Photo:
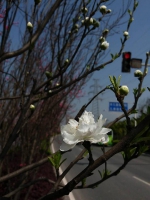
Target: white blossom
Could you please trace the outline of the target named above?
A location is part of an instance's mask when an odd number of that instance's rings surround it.
[[[103,41],[105,42],[102,42],[100,46],[102,50],[106,50],[109,46],[109,43],[107,41]]]
[[[85,141],[88,141],[92,143],[96,143],[100,142],[103,143],[107,143],[109,140],[107,133],[111,131],[111,129],[105,128],[102,127],[106,120],[105,118],[104,120],[102,115],[101,115],[97,122],[95,122],[93,114],[90,112],[85,111],[79,119],[79,122],[75,121],[77,120],[71,119],[69,120],[68,124],[61,126],[61,133],[63,140],[63,142],[59,149],[62,151],[68,151],[68,150],[73,148],[77,143]]]

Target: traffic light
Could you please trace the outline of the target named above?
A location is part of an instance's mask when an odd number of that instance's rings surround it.
[[[122,55],[122,72],[130,72],[130,71],[131,63],[130,65],[131,59],[131,52],[124,52]]]

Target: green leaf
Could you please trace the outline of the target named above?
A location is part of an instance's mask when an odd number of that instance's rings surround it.
[[[114,56],[115,55],[111,54],[112,60],[114,60]]]
[[[137,143],[145,141],[145,142],[150,141],[150,137],[139,137],[141,138],[136,138],[134,141],[134,143]]]
[[[121,152],[121,153],[123,157],[124,160],[126,156],[124,151]]]
[[[110,81],[114,87],[114,81],[112,76],[109,76]]]
[[[132,15],[132,11],[129,9],[128,8],[128,12],[130,16]]]
[[[87,149],[83,155],[84,159],[89,153]]]
[[[147,151],[149,148],[149,146],[145,145],[141,145],[139,149],[139,153],[138,151],[139,155],[139,156],[143,153]]]
[[[132,109],[131,114],[135,114],[139,112],[137,110],[133,110]],[[135,120],[136,120],[136,119],[135,118]]]
[[[98,170],[99,173],[102,179],[102,175],[101,171]]]
[[[60,151],[59,151],[57,152],[53,155],[50,157],[48,157],[48,159],[52,165],[53,166],[57,169],[59,168],[62,163],[62,162],[66,161],[64,159],[60,164],[61,158],[62,156]]]
[[[133,94],[136,96],[138,92],[138,89],[136,88],[133,89]]]
[[[117,83],[118,88],[120,86],[121,74],[118,78]]]
[[[67,159],[68,158],[66,158],[64,159],[60,162],[59,168]]]
[[[106,177],[111,174],[111,171],[107,170],[105,171],[104,169],[102,173],[98,170],[99,173],[102,179]]]
[[[142,88],[141,91],[141,95],[146,89],[146,88]]]
[[[82,181],[82,186],[85,186],[86,182],[86,178],[82,179],[81,183]]]

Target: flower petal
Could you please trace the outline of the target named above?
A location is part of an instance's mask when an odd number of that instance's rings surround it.
[[[66,144],[64,141],[60,147],[60,151],[67,151],[73,148],[76,144],[76,143],[71,145],[67,144]]]
[[[106,134],[111,131],[113,131],[111,129],[107,128],[102,128],[100,134]]]
[[[72,128],[76,129],[78,125],[78,122],[76,120],[72,119],[70,119],[68,123],[70,124]]]
[[[64,132],[66,132],[70,134],[71,135],[75,134],[76,130],[77,129],[72,128],[70,124],[65,125],[61,126],[61,134],[63,135]]]
[[[94,115],[90,112],[85,111],[79,119],[79,124],[86,124],[86,125],[95,123],[94,119]]]
[[[109,138],[107,134],[98,134],[100,135],[96,135],[93,137],[89,139],[91,140],[88,140],[92,143],[96,143],[100,142],[103,143],[103,144],[108,142],[109,140]]]

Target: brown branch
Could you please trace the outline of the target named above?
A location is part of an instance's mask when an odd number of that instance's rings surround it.
[[[17,50],[13,52],[7,52],[3,54],[0,58],[0,62],[2,62],[2,61],[7,59],[10,58],[20,55],[26,51],[30,48],[30,44],[32,43],[32,44],[36,42],[36,41],[39,37],[43,31],[43,30],[50,19],[54,13],[55,11],[60,5],[63,0],[57,0],[51,8],[47,13],[47,14],[42,22],[40,23],[38,28],[36,32],[33,36],[31,40],[25,44],[22,48]]]

